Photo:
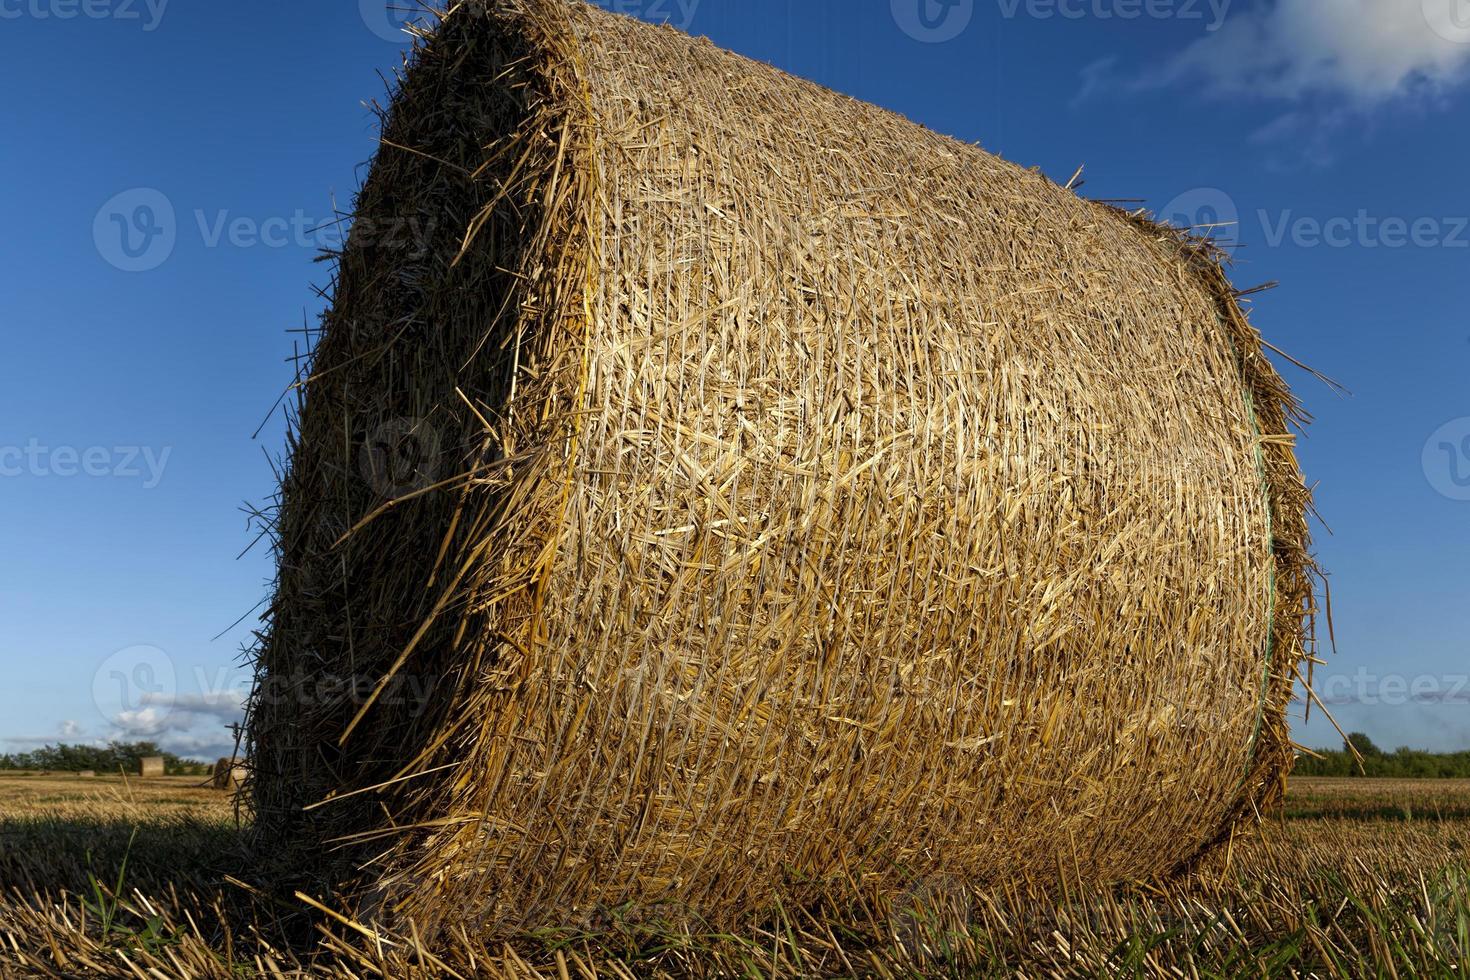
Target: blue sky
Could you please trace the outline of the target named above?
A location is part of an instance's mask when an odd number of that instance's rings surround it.
[[[231,4],[191,0],[0,0],[0,54],[11,80],[4,110],[0,317],[7,382],[0,389],[0,661],[0,751],[52,740],[144,735],[201,757],[223,753],[248,675],[238,655],[270,576],[269,550],[257,545],[241,507],[268,497],[283,427],[270,408],[291,377],[292,333],[319,310],[317,249],[330,246],[374,148],[376,124],[366,107],[407,48],[384,1]],[[1238,241],[1236,284],[1284,283],[1256,299],[1254,320],[1274,344],[1352,389],[1346,399],[1289,365],[1284,370],[1317,420],[1300,452],[1332,534],[1318,528],[1318,554],[1331,573],[1338,654],[1317,676],[1341,723],[1387,744],[1470,749],[1470,303],[1470,124],[1470,0],[602,0],[602,5],[677,26],[1065,179],[1085,163],[1087,196],[1140,201],[1179,222],[1239,221],[1218,234]],[[1335,743],[1332,728],[1317,716],[1296,735],[1310,746]]]

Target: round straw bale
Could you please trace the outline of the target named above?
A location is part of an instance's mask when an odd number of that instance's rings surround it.
[[[245,782],[245,767],[237,758],[229,757],[220,757],[212,768],[211,781],[213,788],[224,791],[235,791]]]
[[[567,0],[466,0],[419,46],[392,103],[304,382],[278,520],[279,575],[249,723],[258,834],[295,869],[348,881],[384,909],[490,931],[578,925],[615,906],[724,926],[788,903],[902,894],[937,871],[975,885],[1118,881],[1168,873],[1192,862],[1279,794],[1291,757],[1284,712],[1309,633],[1308,497],[1287,434],[1296,409],[1208,243],[1076,195],[1038,173],[701,41]]]

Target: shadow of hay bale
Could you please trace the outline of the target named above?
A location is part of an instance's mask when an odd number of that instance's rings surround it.
[[[92,876],[111,883],[126,860],[126,883],[145,892],[165,892],[171,887],[182,888],[219,885],[226,875],[251,879],[253,860],[246,846],[246,835],[241,830],[212,821],[189,818],[149,820],[62,817],[0,817],[0,880],[27,891],[90,894]]]

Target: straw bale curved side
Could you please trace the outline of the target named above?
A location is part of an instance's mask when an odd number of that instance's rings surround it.
[[[729,924],[783,902],[897,893],[936,873],[987,883],[1121,880],[1167,873],[1199,856],[1278,794],[1292,758],[1283,714],[1308,630],[1307,498],[1287,432],[1295,407],[1208,244],[1075,195],[1039,174],[696,39],[562,0],[469,0],[422,46],[395,97],[312,364],[279,512],[280,575],[249,725],[259,833],[295,865],[357,878],[382,909],[489,930],[573,925],[616,906]]]

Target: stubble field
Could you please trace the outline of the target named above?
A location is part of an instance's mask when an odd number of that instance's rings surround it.
[[[369,977],[518,976],[571,977],[872,975],[877,976],[1465,976],[1470,957],[1470,781],[1296,779],[1285,809],[1199,874],[1165,885],[1142,883],[1101,893],[1054,896],[973,893],[948,882],[920,882],[901,902],[842,909],[784,909],[746,936],[707,935],[612,919],[597,935],[536,935],[505,946],[466,933],[435,938],[382,934],[348,918],[329,895],[268,895],[254,884],[231,797],[190,776],[152,780],[0,773],[0,977]]]

